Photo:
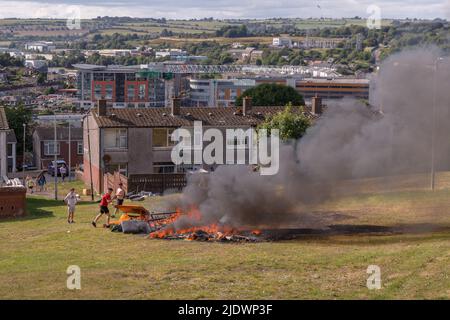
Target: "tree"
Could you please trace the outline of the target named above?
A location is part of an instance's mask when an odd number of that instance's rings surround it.
[[[311,124],[311,120],[302,112],[302,107],[294,107],[289,103],[284,110],[266,119],[263,123],[258,126],[258,129],[267,129],[270,135],[271,129],[278,129],[280,133],[280,137],[283,141],[292,140],[290,139],[296,140],[300,139],[305,133],[308,128]]]
[[[10,129],[14,130],[17,140],[17,145],[16,147],[19,153],[21,153],[23,149],[23,124],[27,124],[26,131],[26,150],[29,151],[32,149],[32,141],[30,124],[32,119],[32,113],[30,109],[25,108],[23,104],[20,104],[16,107],[6,107],[5,110],[6,115]]]
[[[47,95],[54,94],[56,93],[56,89],[53,87],[49,87],[51,88],[48,88],[43,92]]]
[[[247,96],[252,98],[252,104],[256,106],[283,106],[289,103],[298,106],[304,105],[304,99],[294,88],[279,84],[270,83],[266,84],[261,84],[255,87],[246,90],[237,98],[235,102],[236,106],[242,106],[242,98]]]
[[[45,83],[47,78],[47,74],[43,73],[39,73],[37,79],[37,84],[40,85],[44,84]]]

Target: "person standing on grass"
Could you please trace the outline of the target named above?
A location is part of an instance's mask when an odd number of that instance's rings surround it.
[[[26,180],[26,184],[31,194],[33,194],[33,189],[35,185],[35,183],[33,179],[29,176],[27,176]]]
[[[67,173],[67,170],[65,165],[62,165],[60,168],[60,172],[62,180],[63,183],[65,181],[65,177]]]
[[[47,182],[46,179],[45,175],[42,173],[39,177],[37,183],[38,183],[39,189],[40,192],[45,191],[45,186]]]
[[[68,209],[68,222],[69,224],[74,223],[74,219],[75,207],[78,202],[78,198],[75,192],[75,188],[71,188],[69,193],[68,193],[64,199],[64,201],[67,205]]]
[[[93,227],[97,227],[96,225],[101,216],[104,214],[107,216],[107,223],[104,227],[108,227],[110,222],[110,213],[108,208],[109,202],[110,204],[112,200],[111,195],[113,191],[113,189],[108,187],[108,191],[102,197],[100,203],[100,213],[96,216],[92,222]]]
[[[116,191],[115,195],[113,199],[117,199],[117,206],[121,205],[123,204],[125,196],[125,192],[123,189],[123,184],[124,183],[120,182]],[[116,206],[116,208],[112,216],[112,217],[116,217],[115,216],[119,209]]]

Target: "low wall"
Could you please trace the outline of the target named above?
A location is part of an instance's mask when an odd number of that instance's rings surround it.
[[[14,217],[20,217],[26,215],[26,188],[22,187],[0,187],[0,219]]]

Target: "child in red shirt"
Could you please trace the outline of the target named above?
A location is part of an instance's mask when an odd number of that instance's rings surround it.
[[[100,202],[100,212],[95,218],[92,222],[92,224],[95,228],[97,222],[103,214],[106,214],[107,216],[107,222],[106,226],[109,226],[110,220],[110,213],[108,208],[108,204],[112,201],[111,196],[113,190],[112,188],[108,188],[108,192],[103,195]]]

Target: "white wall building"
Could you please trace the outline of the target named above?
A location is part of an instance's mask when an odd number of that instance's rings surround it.
[[[274,40],[273,41],[272,45],[278,47],[283,47],[292,48],[292,42],[291,38],[287,37],[276,37],[272,39]]]
[[[205,79],[207,80],[199,79],[190,79],[190,98],[192,103],[197,106],[220,107],[229,107],[234,105],[235,99],[241,95],[246,90],[255,86],[257,82],[253,79]]]
[[[35,42],[27,43],[25,45],[25,50],[31,51],[42,52],[50,52],[56,49],[56,46],[52,43],[54,42],[41,41],[37,41],[39,42]]]

